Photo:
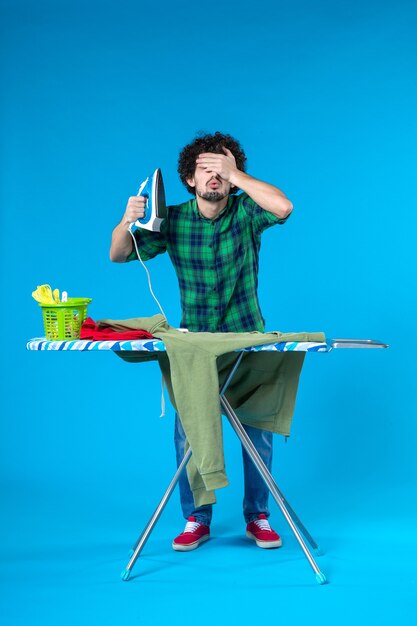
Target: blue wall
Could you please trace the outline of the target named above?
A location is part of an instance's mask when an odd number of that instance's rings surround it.
[[[134,514],[137,528],[146,519],[174,469],[172,410],[160,421],[160,377],[156,364],[129,365],[110,354],[62,354],[25,352],[26,340],[43,334],[40,310],[30,294],[39,284],[48,283],[75,296],[93,297],[89,312],[93,318],[149,315],[157,312],[140,264],[112,265],[108,256],[111,232],[142,179],[157,166],[163,170],[168,200],[172,205],[189,198],[176,173],[178,152],[200,130],[229,132],[240,140],[248,155],[248,173],[280,187],[295,204],[288,224],[266,231],[261,254],[260,298],[269,331],[324,331],[328,337],[376,338],[390,344],[390,350],[344,351],[306,356],[290,442],[276,438],[275,466],[287,491],[318,527],[333,533],[359,527],[365,516],[371,527],[399,535],[415,515],[415,452],[414,333],[416,306],[416,110],[417,10],[414,2],[375,0],[344,2],[317,1],[215,2],[200,5],[182,0],[172,3],[88,1],[1,1],[2,20],[1,184],[2,366],[1,470],[6,506],[5,526],[11,545],[34,541],[28,527],[53,530],[45,520],[56,510],[67,520],[80,510],[97,529],[108,523],[115,533],[135,534],[127,520]],[[225,424],[227,467],[233,485],[220,494],[216,517],[240,526],[241,473],[239,449]],[[153,284],[172,325],[180,323],[177,281],[168,258],[160,257],[149,263]],[[176,496],[165,517],[168,537],[182,524]],[[19,624],[18,613],[6,623]]]

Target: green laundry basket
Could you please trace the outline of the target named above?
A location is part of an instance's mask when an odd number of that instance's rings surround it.
[[[42,309],[43,319],[46,338],[49,340],[71,340],[80,338],[80,332],[82,323],[87,317],[87,310],[88,304],[93,300],[90,298],[68,298],[67,302],[55,304],[46,304],[38,303]]]

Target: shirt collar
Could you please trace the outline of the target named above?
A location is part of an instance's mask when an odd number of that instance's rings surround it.
[[[198,208],[197,201],[195,198],[191,201],[192,203],[192,207],[194,212],[198,217],[204,221],[209,222],[214,222],[220,219],[227,213],[229,209],[232,205],[234,196],[229,195],[227,203],[223,210],[213,219],[207,218],[201,214]]]

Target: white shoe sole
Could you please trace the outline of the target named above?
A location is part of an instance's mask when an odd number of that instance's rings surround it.
[[[196,541],[190,544],[186,545],[181,544],[177,544],[174,542],[172,542],[172,548],[176,551],[181,551],[185,552],[187,551],[191,551],[195,549],[202,543],[206,541],[210,538],[210,534],[206,534]]]
[[[257,539],[256,538],[250,531],[246,531],[246,536],[251,539],[255,542],[257,546],[264,549],[277,548],[282,546],[282,541],[281,539],[273,541],[261,541]]]

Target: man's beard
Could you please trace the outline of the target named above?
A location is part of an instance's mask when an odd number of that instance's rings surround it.
[[[213,203],[218,202],[227,197],[229,193],[225,193],[217,191],[201,192],[201,191],[197,189],[197,195],[202,198],[208,201]]]

